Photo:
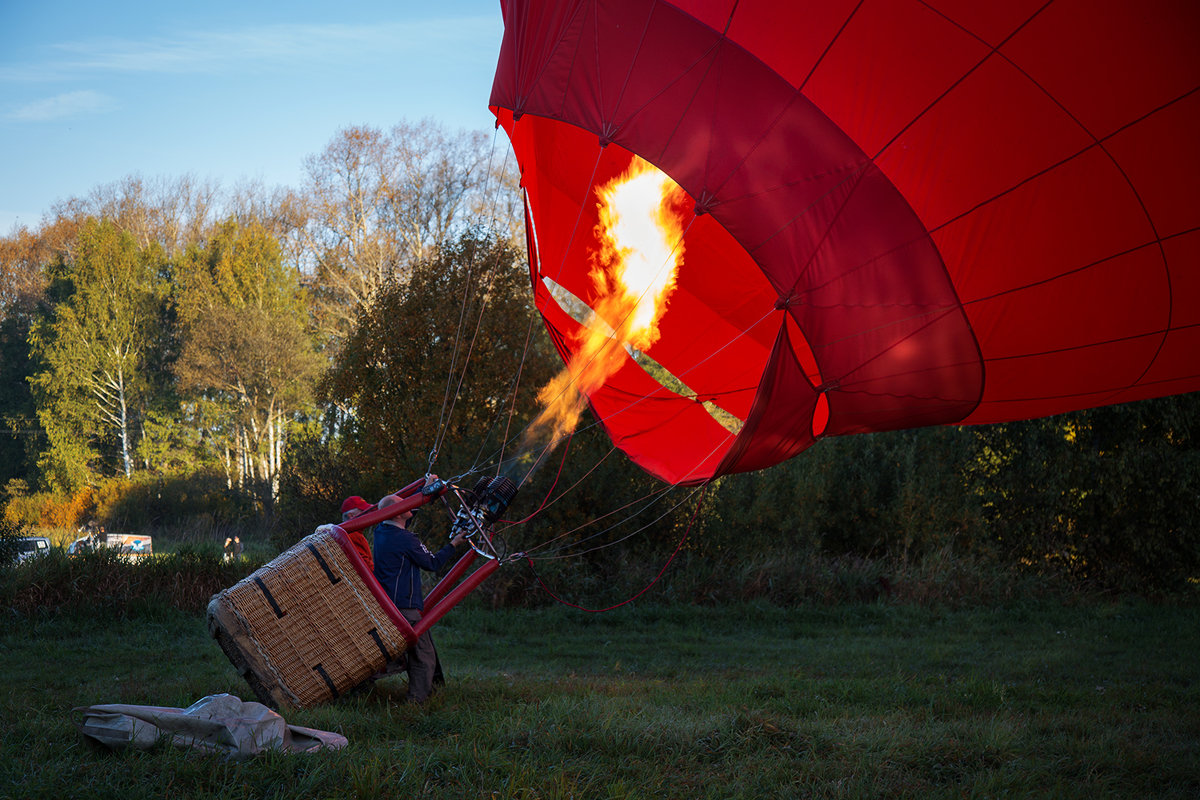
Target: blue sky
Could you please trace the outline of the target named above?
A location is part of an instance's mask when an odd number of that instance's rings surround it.
[[[227,189],[242,180],[259,180],[268,185],[300,186],[305,157],[321,151],[341,127],[363,124],[385,129],[401,120],[435,119],[452,129],[494,129],[487,102],[503,30],[499,0],[308,2],[169,2],[0,0],[0,236],[9,234],[17,222],[34,228],[53,203],[134,174],[147,178],[188,176],[219,181]]]

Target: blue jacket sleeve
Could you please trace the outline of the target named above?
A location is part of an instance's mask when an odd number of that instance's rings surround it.
[[[410,536],[407,554],[411,561],[423,570],[432,571],[440,570],[444,566],[452,559],[455,553],[455,547],[449,543],[434,554],[414,536]]]

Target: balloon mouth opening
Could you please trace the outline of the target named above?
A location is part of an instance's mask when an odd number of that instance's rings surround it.
[[[729,471],[745,471],[734,462],[743,456],[748,442],[763,438],[756,418],[782,402],[793,410],[784,423],[792,428],[785,446],[824,434],[832,426],[829,400],[808,394],[823,381],[812,346],[801,328],[798,304],[779,304],[780,290],[715,207],[699,212],[695,193],[671,181],[672,191],[655,205],[669,208],[675,227],[664,236],[665,246],[647,261],[656,275],[667,254],[679,257],[673,285],[655,321],[660,330],[644,342],[615,335],[626,317],[604,306],[601,297],[616,281],[593,275],[606,236],[602,192],[642,159],[615,142],[600,148],[593,134],[567,123],[526,113],[518,126],[497,111],[524,166],[523,180],[531,279],[536,305],[566,368],[561,381],[545,392],[544,401],[575,392],[563,425],[553,415],[530,439],[549,444],[563,442],[589,408],[616,446],[650,474],[672,483],[700,483]],[[783,358],[809,382],[807,391],[770,401],[764,378],[776,358]],[[611,358],[613,371],[584,391],[574,391],[582,383],[570,376],[572,361],[587,363]],[[592,331],[607,344],[589,349],[583,343]],[[777,343],[782,328],[787,329],[785,354]],[[637,298],[658,293],[656,288],[634,290]]]

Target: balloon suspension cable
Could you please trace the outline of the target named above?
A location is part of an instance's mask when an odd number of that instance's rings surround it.
[[[472,248],[467,268],[467,278],[464,283],[459,319],[456,328],[454,345],[449,366],[441,411],[431,454],[435,459],[448,429],[467,370],[487,307],[487,298],[498,271],[501,254],[497,253],[496,260],[488,274],[487,286],[482,293],[483,299],[473,335],[462,361],[461,373],[457,385],[452,392],[453,379],[458,366],[460,348],[466,314],[470,299],[471,276],[474,271],[478,247],[477,241]],[[486,171],[486,181],[490,182],[498,132],[498,128],[494,131]],[[493,196],[489,214],[489,221],[494,228],[497,203]],[[506,168],[508,163],[508,149],[501,169]],[[429,472],[433,470],[433,459],[429,465]],[[485,181],[484,192],[488,193],[488,186]]]
[[[728,341],[702,359],[677,375],[683,381],[695,370],[709,362],[742,338],[749,336],[749,332],[776,313],[776,309],[772,308],[764,313],[744,331],[740,331]],[[606,415],[610,418],[616,417],[635,408],[654,397],[654,393],[632,399],[624,405]],[[597,418],[580,428],[576,428],[573,433],[589,430],[602,424]],[[521,437],[532,423],[528,423],[522,431],[508,440],[509,445]],[[731,389],[726,393],[737,393],[743,389]],[[564,437],[559,437],[550,443],[555,445]],[[489,459],[483,463],[492,463],[494,457]],[[713,453],[718,448],[714,446]]]
[[[443,441],[460,394],[475,347],[482,327],[493,285],[499,272],[499,266],[503,253],[497,252],[496,257],[488,273],[484,287],[480,294],[483,299],[476,319],[473,333],[462,362],[457,384],[451,394],[449,411],[445,415],[445,420],[440,425],[437,437],[437,447]],[[468,296],[464,293],[464,308],[468,301]],[[451,377],[455,368],[452,362],[451,371]],[[447,390],[449,393],[449,381]]]
[[[504,434],[502,435],[498,459],[498,464],[503,464],[505,448],[509,440],[512,422],[515,415],[521,380],[529,351],[533,328],[535,323],[535,317],[531,315],[518,368],[510,394],[511,400],[506,418]],[[477,466],[483,454],[483,441],[476,455],[475,463]],[[495,426],[494,421],[488,435]]]
[[[503,396],[506,400],[495,405],[497,409],[487,430],[480,438],[480,446],[470,467],[459,478],[492,469],[489,465],[495,466],[495,474],[499,474],[505,461],[505,450],[517,437],[510,438],[512,421],[516,413],[519,390],[529,352],[535,318],[531,316],[517,369],[510,386]],[[499,449],[485,460],[484,451],[489,439],[499,423],[502,413],[501,408],[508,406],[508,413],[504,414],[505,420],[504,432],[500,439]]]
[[[573,529],[562,533],[533,547],[529,552],[547,547],[557,541],[600,520],[629,508],[649,498],[650,502],[633,514],[594,534],[573,544],[577,545],[595,538],[636,516],[667,495],[674,486],[669,486],[645,494],[641,497]],[[510,526],[527,523],[535,518],[548,507],[572,492],[617,449],[614,445],[609,451],[592,465],[585,474],[551,502],[550,498],[560,479],[569,450],[565,450],[554,480],[546,495],[536,510],[524,518],[515,521],[501,520]],[[556,556],[543,556],[542,559],[576,557],[592,551],[617,544],[635,535],[656,520],[616,541],[578,553]],[[701,463],[720,447],[722,443],[718,442],[708,454],[700,458],[697,463]],[[550,450],[549,446],[543,448],[537,460],[539,463]],[[522,486],[529,477],[533,470],[532,467],[520,482]],[[582,429],[584,430],[598,425],[600,421],[594,421]],[[640,398],[627,405],[628,409],[640,402],[645,398]],[[569,445],[571,439],[579,429],[575,429],[566,438]],[[658,518],[660,519],[682,503],[678,503]]]
[[[532,558],[524,554],[525,560],[539,586],[555,601],[566,606],[590,613],[602,613],[614,610],[630,603],[642,596],[659,581],[681,551],[688,538],[706,494],[708,485],[706,484],[700,491],[700,496],[698,500],[683,534],[673,551],[654,578],[638,592],[621,602],[602,608],[589,608],[564,600],[551,590],[536,571]]]
[[[661,487],[648,492],[642,496],[570,530],[561,533],[529,549],[530,552],[548,547],[553,543],[604,519],[644,502],[643,506],[633,513],[602,529],[576,542],[560,546],[555,552],[561,552],[569,547],[580,545],[597,538],[641,514],[667,496],[673,490],[679,488],[678,484]],[[541,560],[559,559],[578,557],[590,552],[619,544],[646,529],[673,511],[701,490],[706,488],[710,484],[706,483],[699,487],[695,488],[682,500],[672,506],[652,521],[619,539],[583,551],[558,555],[550,555],[540,556]],[[581,484],[616,448],[612,447],[607,454],[594,464],[588,472],[554,501],[560,499]],[[701,457],[697,463],[701,463],[711,455],[719,445],[707,454]]]
[[[503,454],[508,445],[525,436],[533,423],[531,419],[522,429],[518,434],[509,439],[507,435],[509,428],[506,424],[506,430],[505,439],[502,441],[500,449],[500,456],[497,462],[498,469],[503,463]],[[597,150],[596,157],[592,166],[591,174],[586,185],[584,200],[593,191],[604,148],[602,147]],[[542,446],[542,453],[538,458],[534,465],[526,474],[521,482],[522,486],[545,454],[556,446],[562,437],[560,437],[549,442]],[[584,202],[581,201],[568,241],[573,241],[579,229],[579,225],[583,215]],[[559,276],[566,262],[566,256],[564,252],[563,258],[560,260],[555,272],[555,279]],[[528,333],[521,360],[522,370],[528,353],[529,341]],[[514,400],[513,407],[515,411],[516,387],[514,384],[513,395]],[[493,151],[496,134],[498,135],[499,126],[498,125],[493,138]],[[439,439],[442,434],[441,432],[442,424],[439,420]],[[529,331],[531,332],[534,321],[531,319]],[[447,399],[449,396],[449,381],[447,387]],[[507,164],[508,153],[506,151],[505,164]],[[564,387],[560,392],[566,391],[568,387]],[[571,380],[570,385],[574,385],[574,380]],[[478,456],[476,466],[478,466]],[[524,451],[529,452],[531,449]]]
[[[535,511],[519,521],[510,523],[510,524],[521,524],[529,521],[533,519],[538,515],[550,504],[552,496],[561,478],[565,463],[568,454],[568,450],[564,450],[563,456],[553,482],[542,501]],[[547,443],[540,449],[541,451],[530,468],[526,472],[519,482],[522,487],[548,454],[561,442],[565,439],[569,448],[571,439],[576,431],[572,430],[568,436],[564,437],[559,437],[552,441]],[[497,467],[498,471],[503,463],[503,454],[511,442],[516,441],[519,437],[523,437],[529,429],[532,422],[525,425],[521,433],[509,440],[509,435],[510,425],[506,425],[504,440],[500,450],[501,455]],[[693,214],[692,218],[688,221],[680,235],[679,239],[672,248],[672,253],[677,249],[685,236],[695,222],[696,216]],[[600,155],[598,152],[596,161],[593,165],[593,171],[586,190],[589,194],[594,188],[595,178],[600,159]],[[513,408],[515,408],[519,376],[514,382],[512,391],[513,403]],[[529,336],[527,335],[525,345],[522,356],[522,368],[527,357],[529,345]],[[573,238],[578,229],[578,224],[582,214],[582,205],[572,233]],[[598,467],[608,456],[607,454],[589,470],[589,473]],[[628,404],[628,407],[631,408],[641,402],[643,398],[639,398]],[[476,463],[471,470],[473,471],[479,467],[479,454],[476,455]],[[563,493],[563,496],[580,484],[581,481],[573,485],[568,491]],[[562,269],[564,264],[561,261],[557,271]],[[599,354],[593,354],[590,358],[595,359]],[[634,311],[630,310],[626,316],[631,315]],[[664,262],[662,269],[666,267],[667,262]],[[532,321],[531,319],[530,332],[532,331]],[[474,341],[472,341],[472,347],[468,350],[473,349]],[[593,422],[592,425],[599,424],[598,422]],[[711,355],[705,358],[705,360],[712,357]],[[508,423],[511,423],[511,415]],[[549,543],[543,543],[542,547]],[[619,410],[615,413],[622,413]],[[495,422],[492,423],[494,429]],[[475,333],[478,334],[478,328]],[[557,539],[562,537],[554,537]]]
[[[513,525],[526,523],[532,520],[548,506],[552,495],[561,477],[570,449],[571,441],[574,435],[572,430],[563,449],[562,457],[551,486],[547,490],[538,508],[522,519],[509,522]],[[534,468],[531,468],[519,485],[523,486]],[[607,453],[601,460],[607,459]],[[594,472],[595,466],[588,473]],[[571,487],[578,485],[578,482]],[[540,463],[541,455],[538,460]]]
[[[592,192],[603,151],[603,147],[597,151],[596,159],[593,164],[591,174],[586,185],[584,200],[586,200],[586,196]],[[522,484],[526,481],[543,456],[557,444],[560,438],[551,441],[542,446],[542,453],[538,458],[533,467],[531,467],[522,480]],[[583,203],[581,202],[579,210],[577,213],[568,241],[573,241],[579,229],[579,224],[582,218],[583,212]],[[524,438],[527,433],[534,423],[531,419],[512,440],[506,440],[501,446],[501,454],[510,441],[515,441],[519,438]],[[564,255],[555,271],[555,278],[559,276],[566,262],[566,256]],[[526,343],[526,350],[522,358],[523,365],[528,346],[528,337]],[[566,391],[567,387],[564,387],[560,392]],[[573,385],[574,379],[569,384]],[[531,331],[532,329],[532,319],[531,321]]]
[[[641,504],[640,508],[610,525],[578,541],[563,545],[546,555],[538,556],[538,560],[559,560],[579,557],[587,553],[617,545],[640,533],[678,508],[698,492],[707,488],[707,484],[692,490],[687,496],[647,523],[619,539],[578,552],[564,553],[569,547],[575,547],[595,539],[635,518],[668,496],[679,485],[667,485],[656,488],[633,500],[598,517],[531,547],[519,554],[521,559],[530,558],[535,551],[543,550],[556,542],[605,519]],[[616,449],[614,445],[574,483],[552,501],[546,501],[553,492],[553,486],[537,510],[519,521],[501,520],[508,528],[528,522],[536,517],[546,508],[566,496],[586,481],[587,477],[597,469]],[[516,555],[501,556],[503,564],[516,560]],[[555,486],[559,479],[556,475]]]
[[[651,491],[624,505],[561,534],[528,550],[532,551],[547,547],[555,542],[598,522],[622,512],[638,504],[643,504],[638,509],[607,526],[577,541],[562,544],[548,554],[539,556],[537,560],[561,560],[580,557],[589,553],[615,546],[641,533],[663,519],[693,496],[699,489],[695,490],[651,520],[618,539],[606,542],[584,550],[565,552],[570,548],[574,548],[594,540],[636,518],[667,497],[678,486],[668,486]]]
[[[698,492],[707,489],[708,482],[700,486],[694,487],[690,493],[654,519],[619,539],[577,552],[564,553],[569,547],[575,547],[595,539],[635,518],[668,496],[678,485],[666,485],[656,488],[621,506],[526,549],[522,554],[522,558],[531,557],[534,552],[542,550],[575,533],[640,504],[640,508],[610,525],[578,541],[562,545],[548,554],[539,556],[537,560],[559,560],[578,557],[594,551],[617,545],[640,533],[681,506]],[[499,520],[509,527],[524,524],[537,517],[545,508],[556,503],[586,481],[587,477],[598,468],[617,449],[613,446],[589,468],[587,472],[557,497],[548,502],[544,499],[539,508],[526,517],[519,520]],[[701,457],[700,462],[711,456],[711,452]],[[513,560],[513,556],[508,556],[505,562]],[[546,498],[554,491],[552,487]],[[556,475],[555,486],[559,479]]]
[[[590,474],[594,472],[609,457],[617,450],[616,446],[611,446],[608,451],[589,468],[579,479],[551,501],[550,497],[559,482],[566,458],[569,450],[565,450],[553,483],[537,509],[526,517],[519,520],[501,520],[510,526],[527,523],[532,520],[547,508],[568,495],[582,484]],[[595,522],[629,507],[647,498],[657,495],[665,495],[672,487],[666,487],[649,493],[609,513],[596,518],[573,530],[565,532],[537,545],[533,549],[540,549],[562,538]],[[571,432],[566,438],[569,446],[571,438],[581,430],[587,430],[600,424],[599,421],[593,421],[581,429],[577,429]],[[717,443],[709,453],[697,461],[700,463],[718,449],[722,443]],[[547,453],[549,448],[544,448],[533,467],[535,467]],[[631,408],[641,402],[645,398],[640,398],[628,404],[625,408]],[[533,468],[522,478],[521,485],[529,478]],[[622,409],[615,413],[621,413]]]
[[[520,439],[524,438],[532,425],[533,420],[529,420],[525,425],[520,432],[515,435],[510,439],[507,437],[508,427],[506,425],[506,435],[502,443],[499,451],[501,455],[497,461],[497,469],[503,464],[503,453],[508,445]],[[594,186],[596,177],[600,164],[603,151],[601,147],[597,152],[587,184],[583,201],[590,194]],[[583,204],[581,201],[568,241],[573,241],[579,229],[580,222],[583,215]],[[566,262],[565,253],[555,271],[555,278],[559,277]],[[522,368],[528,353],[529,338],[528,333],[521,361]],[[555,440],[543,446],[543,450],[549,448],[558,442]],[[531,318],[529,331],[531,332],[535,320]],[[513,407],[515,410],[515,401],[516,389],[514,386],[514,402]],[[508,155],[506,151],[505,164],[507,164]],[[528,472],[522,482],[529,477]],[[449,385],[447,387],[447,396],[448,398]],[[488,464],[492,459],[488,458]],[[498,133],[494,133],[494,142],[496,134]],[[497,125],[497,132],[499,128]]]

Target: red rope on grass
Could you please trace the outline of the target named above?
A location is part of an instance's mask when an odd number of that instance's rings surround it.
[[[641,590],[632,596],[621,602],[605,608],[593,609],[574,604],[555,595],[544,582],[534,569],[532,557],[525,557],[534,576],[541,588],[555,601],[566,606],[590,613],[600,613],[607,612],[631,603],[645,593],[656,584],[679,553],[687,539],[707,491],[707,484],[701,491],[695,508],[682,537],[671,555],[655,577]]]

